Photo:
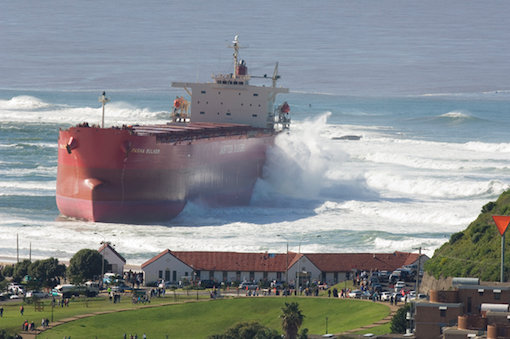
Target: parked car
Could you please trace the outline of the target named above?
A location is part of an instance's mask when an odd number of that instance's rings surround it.
[[[217,282],[213,280],[201,280],[199,283],[200,286],[206,288],[219,288],[221,286],[220,283]]]
[[[111,289],[112,292],[116,292],[123,293],[127,290],[133,289],[131,287],[124,285],[119,285],[117,286],[112,286]]]
[[[391,292],[382,292],[380,296],[382,302],[383,301],[389,301],[392,294]]]
[[[362,292],[361,290],[356,290],[358,289],[354,290],[348,293],[349,298],[361,298]]]
[[[242,289],[247,290],[245,289],[252,290],[256,290],[258,288],[258,284],[257,284],[254,282],[243,282],[239,285],[239,289]]]
[[[379,281],[382,282],[387,282],[389,278],[390,274],[390,272],[386,271],[380,271],[379,274]]]
[[[271,282],[271,288],[282,289],[283,289],[283,286],[285,282],[283,281],[278,281],[274,280],[276,281]]]
[[[414,274],[409,270],[403,269],[402,269],[394,271],[390,276],[389,279],[390,282],[403,281],[409,282],[414,280]]]
[[[159,289],[160,288],[164,288],[167,289],[173,287],[179,287],[179,284],[177,282],[163,281],[158,284]]]
[[[363,299],[371,299],[373,294],[369,291],[363,291],[361,294],[360,298]]]
[[[11,294],[10,299],[20,299],[20,296],[15,294],[13,295],[12,296]]]
[[[374,291],[381,292],[382,290],[382,285],[378,283],[373,283],[371,286],[371,287]]]
[[[402,301],[403,299],[403,297],[401,293],[394,293],[392,294],[395,301]]]
[[[398,292],[402,289],[405,288],[406,284],[406,283],[402,281],[398,281],[395,285],[394,287],[394,291],[397,292]]]
[[[35,296],[39,298],[46,298],[50,295],[49,294],[44,292],[33,290],[34,291],[29,291],[24,295],[29,298]]]

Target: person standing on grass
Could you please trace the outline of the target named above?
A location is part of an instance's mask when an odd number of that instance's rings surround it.
[[[143,339],[146,339],[146,334],[144,332],[143,336]]]
[[[24,307],[22,306],[20,306],[20,312],[23,317]]]

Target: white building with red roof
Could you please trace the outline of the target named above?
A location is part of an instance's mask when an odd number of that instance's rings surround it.
[[[101,246],[98,251],[108,263],[110,265],[107,267],[105,267],[105,272],[110,272],[115,273],[119,275],[123,275],[124,269],[125,264],[126,266],[126,261],[123,256],[118,253],[110,244],[111,243],[107,242]]]
[[[159,279],[172,282],[182,281],[183,277],[187,277],[191,280],[214,280],[227,283],[234,281],[270,281],[274,280],[285,281],[287,276],[290,283],[296,284],[299,271],[303,285],[306,281],[333,284],[349,279],[352,271],[388,270],[392,271],[406,265],[417,264],[418,254],[401,252],[387,253],[343,253],[309,254],[289,252],[282,254],[257,253],[219,252],[193,252],[171,251],[167,249],[140,266],[144,272],[144,283],[154,283]],[[422,255],[422,263],[429,258]]]

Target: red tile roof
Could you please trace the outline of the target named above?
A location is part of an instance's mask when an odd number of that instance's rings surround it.
[[[219,271],[237,271],[276,272],[285,272],[287,263],[287,254],[249,253],[227,252],[189,252],[171,251],[167,249],[140,266],[143,268],[169,253],[184,263],[196,270]],[[355,268],[358,270],[371,270],[375,269],[392,271],[405,265],[413,263],[417,260],[419,254],[400,252],[371,254],[373,253],[349,253],[299,254],[292,252],[288,252],[288,258],[289,268],[297,262],[299,256],[306,256],[321,272],[348,272]]]
[[[168,253],[169,253],[191,267],[195,270],[233,271],[284,272],[287,262],[287,254],[253,253],[223,252],[183,252],[166,250],[155,257],[144,263],[141,267],[143,268]],[[291,262],[295,253],[289,252],[289,256],[288,261]]]
[[[118,253],[113,247],[112,248],[108,242],[104,244],[99,248],[98,252],[101,253],[105,247],[108,247],[115,255],[121,259],[124,263],[125,265],[126,261],[125,258]]]
[[[358,271],[383,270],[392,271],[405,265],[413,263],[418,259],[418,254],[399,252],[392,253],[342,253],[320,254],[305,254],[317,267],[321,272],[347,272],[357,268]]]

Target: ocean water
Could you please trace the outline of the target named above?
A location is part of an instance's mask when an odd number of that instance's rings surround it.
[[[290,6],[282,2],[262,1],[250,6],[231,6],[230,2],[112,1],[106,3],[29,1],[22,11],[15,2],[0,3],[0,75],[0,257],[16,258],[16,236],[19,235],[20,257],[36,259],[53,256],[66,261],[80,248],[98,248],[101,241],[110,240],[130,264],[140,264],[165,249],[264,252],[298,252],[374,252],[415,251],[421,246],[428,255],[476,218],[484,204],[495,199],[510,186],[510,103],[508,2],[444,1],[417,2],[327,1],[316,4],[298,0]],[[277,96],[277,102],[289,101],[293,122],[290,133],[278,136],[276,146],[268,151],[264,176],[257,181],[250,206],[218,209],[188,204],[180,216],[168,222],[154,225],[127,225],[61,220],[55,202],[58,130],[85,121],[98,124],[102,116],[98,97],[104,89],[111,99],[106,108],[106,125],[166,123],[174,96],[187,94],[170,86],[171,81],[208,81],[211,72],[229,72],[232,52],[224,47],[236,34],[247,48],[240,51],[252,75],[272,74],[277,60],[282,78],[279,85],[290,88],[291,93]],[[362,136],[360,140],[337,140],[344,135]]]

